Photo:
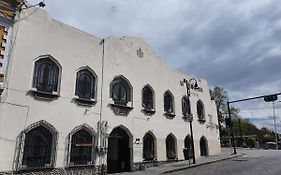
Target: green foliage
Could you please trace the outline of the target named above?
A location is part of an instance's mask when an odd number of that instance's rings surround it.
[[[228,114],[227,102],[229,99],[226,91],[222,88],[218,87],[214,87],[214,89],[210,89],[210,93],[211,97],[215,102],[217,107],[218,120],[220,124],[223,123],[225,118]],[[240,110],[238,108],[230,107],[231,118],[232,117],[238,117],[238,114]]]
[[[239,109],[234,107],[230,107],[230,112],[232,120],[233,126],[233,131],[235,136],[235,140],[238,145],[238,146],[242,146],[246,144],[247,147],[255,147],[258,141],[260,145],[264,145],[266,142],[270,142],[274,141],[274,132],[273,132],[266,128],[262,128],[260,129],[246,120],[242,118],[238,115],[240,111]],[[211,97],[215,102],[217,107],[217,110],[219,125],[221,141],[222,145],[228,145],[229,142],[228,137],[229,139],[229,130],[226,128],[224,126],[225,117],[228,117],[228,113],[227,102],[229,99],[226,91],[222,88],[218,87],[214,87],[214,89],[210,89],[210,93]]]
[[[245,141],[246,146],[251,148],[255,148],[256,146],[256,139],[254,138],[246,138]]]

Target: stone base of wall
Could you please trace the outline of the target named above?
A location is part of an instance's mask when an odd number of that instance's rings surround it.
[[[61,168],[38,170],[29,170],[14,172],[0,172],[0,175],[51,175],[49,174],[56,175],[106,175],[107,173],[107,169],[106,165],[101,165],[103,166],[82,167],[65,168]]]
[[[35,170],[29,170],[13,172],[0,172],[0,175],[51,175],[49,174],[56,175],[106,175],[107,173],[107,168],[106,164],[101,166],[82,167],[62,168],[47,169]],[[153,160],[151,161],[147,161],[134,163],[133,171],[139,171],[144,170],[147,168],[156,167],[175,162],[181,161],[183,160],[175,160],[161,161]]]
[[[146,169],[147,168],[162,166],[166,164],[172,163],[174,162],[183,161],[181,160],[173,160],[161,161],[153,160],[151,161],[146,161],[134,163],[134,165],[133,170],[136,171],[141,171]]]

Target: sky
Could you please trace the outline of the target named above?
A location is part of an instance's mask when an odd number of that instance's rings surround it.
[[[172,68],[177,69],[189,75],[207,80],[210,87],[218,86],[224,88],[228,93],[230,100],[232,100],[281,92],[281,6],[279,0],[163,0],[82,0],[78,1],[70,0],[45,0],[45,9],[51,17],[84,31],[99,37],[118,36],[134,36],[142,38],[155,50],[156,54]],[[261,99],[233,105],[241,109],[240,115],[260,127],[265,126],[273,129],[273,119],[272,103],[266,103]],[[277,129],[281,134],[281,103],[276,102]],[[41,0],[28,0],[32,4],[37,3]]]

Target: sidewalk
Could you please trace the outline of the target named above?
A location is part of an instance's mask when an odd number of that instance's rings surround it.
[[[231,155],[231,150],[229,149],[222,149],[222,150],[221,154],[217,155],[214,155],[206,157],[201,157],[197,159],[196,160],[196,164],[190,164],[189,166],[189,161],[182,161],[169,164],[166,164],[160,167],[155,167],[149,168],[143,171],[131,172],[118,173],[118,174],[123,175],[157,175],[172,172],[181,170],[185,169],[199,166],[211,163],[229,159],[244,155],[241,153],[237,153],[237,155]]]

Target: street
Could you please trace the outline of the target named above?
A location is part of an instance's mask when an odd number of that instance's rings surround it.
[[[232,159],[218,162],[187,169],[166,174],[173,175],[181,175],[185,174],[192,175],[221,175],[252,175],[250,174],[259,175],[281,175],[281,165],[280,167],[281,159],[281,151],[269,150],[244,150],[240,152],[246,153],[246,155]]]

